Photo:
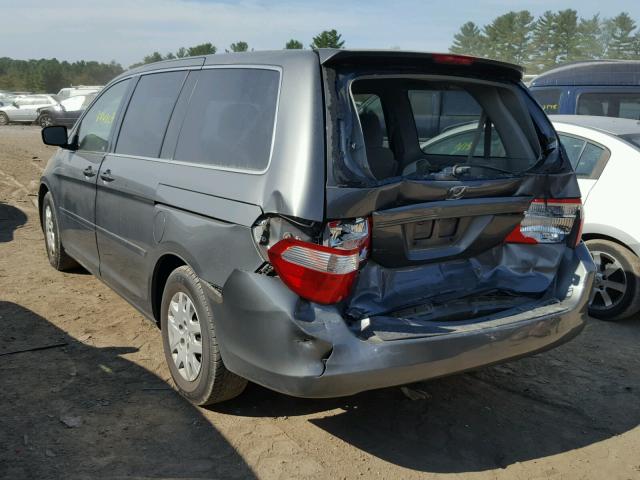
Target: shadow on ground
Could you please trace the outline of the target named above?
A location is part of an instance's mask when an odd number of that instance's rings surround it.
[[[71,338],[44,318],[14,303],[0,301],[0,417],[0,478],[98,478],[102,477],[171,478],[254,478],[253,473],[234,449],[202,415],[158,377],[124,358],[131,348],[93,348]]]
[[[225,412],[245,416],[288,416],[313,414],[309,421],[314,425],[360,449],[384,460],[407,468],[429,472],[469,472],[502,468],[514,463],[541,458],[577,449],[629,431],[640,424],[640,403],[636,400],[640,387],[640,356],[636,353],[640,340],[640,320],[609,324],[593,320],[576,340],[553,351],[504,365],[439,380],[412,385],[410,394],[419,399],[411,400],[398,387],[360,394],[346,399],[328,400],[300,400],[277,394],[253,385],[234,403],[217,407]]]
[[[27,216],[19,209],[10,205],[0,202],[0,243],[6,243],[12,241],[14,231],[23,226],[27,220]]]

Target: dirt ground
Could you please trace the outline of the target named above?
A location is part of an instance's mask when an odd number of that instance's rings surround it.
[[[555,350],[515,362],[444,379],[411,385],[409,390],[391,388],[340,399],[316,401],[292,398],[252,385],[236,401],[206,409],[192,407],[174,391],[164,360],[159,330],[95,278],[81,271],[62,275],[48,266],[35,204],[38,179],[53,149],[42,145],[37,127],[0,126],[0,478],[299,478],[640,479],[640,317],[616,325],[593,320],[577,339]]]

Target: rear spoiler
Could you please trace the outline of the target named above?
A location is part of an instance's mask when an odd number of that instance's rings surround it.
[[[331,49],[317,49],[316,51],[323,66],[333,67],[337,66],[348,67],[377,67],[384,69],[402,68],[403,70],[420,71],[428,70],[429,72],[440,71],[450,74],[469,75],[472,71],[474,75],[506,79],[518,82],[522,80],[524,70],[521,66],[504,62],[468,56],[449,54],[389,50],[353,50]]]

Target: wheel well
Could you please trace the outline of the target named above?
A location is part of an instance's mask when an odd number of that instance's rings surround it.
[[[41,184],[39,188],[38,197],[38,210],[40,222],[41,228],[42,226],[42,205],[44,196],[48,193],[49,190],[45,184]]]
[[[625,248],[635,255],[635,252],[627,245],[623,242],[616,238],[607,235],[594,233],[584,234],[583,233],[582,238],[585,241],[598,239],[610,241],[619,245]]]
[[[160,326],[161,315],[160,314],[162,300],[162,296],[166,282],[170,274],[177,268],[187,264],[184,260],[177,256],[172,254],[168,254],[161,257],[156,264],[153,275],[151,293],[153,316],[158,326]]]

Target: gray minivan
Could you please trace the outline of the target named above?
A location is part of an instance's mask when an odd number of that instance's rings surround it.
[[[50,264],[59,271],[81,264],[161,327],[166,358],[175,383],[184,396],[199,405],[226,400],[240,394],[248,380],[299,397],[331,397],[437,377],[527,355],[558,345],[576,335],[583,327],[595,267],[579,236],[582,223],[580,195],[574,172],[547,117],[521,84],[522,71],[513,65],[461,56],[408,52],[330,50],[257,52],[188,58],[147,65],[122,74],[105,87],[70,131],[60,125],[42,129],[44,143],[61,147],[48,163],[39,191],[40,212]],[[427,154],[416,126],[416,111],[439,112],[428,103],[449,95],[468,103],[464,120],[476,126],[470,141]],[[441,135],[451,122],[434,120],[429,135]]]

